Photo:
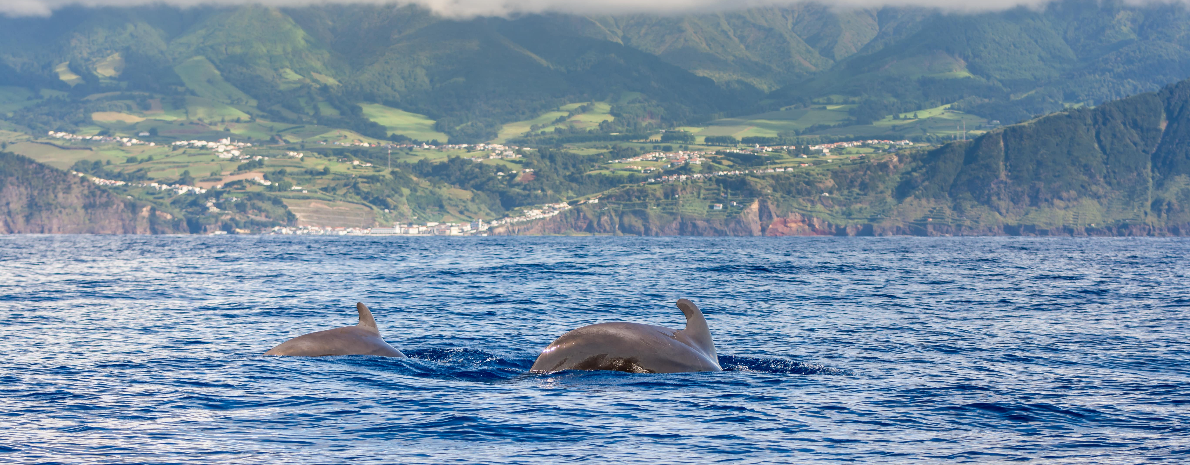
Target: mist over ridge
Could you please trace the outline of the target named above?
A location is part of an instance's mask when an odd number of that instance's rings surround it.
[[[272,7],[299,7],[325,5],[418,5],[446,17],[504,16],[540,13],[588,14],[680,14],[735,11],[759,7],[778,7],[809,3],[819,3],[842,9],[881,7],[924,7],[963,12],[997,11],[1021,6],[1036,7],[1047,5],[1053,0],[991,0],[974,3],[961,0],[842,0],[823,2],[800,0],[663,0],[648,2],[629,0],[599,0],[580,2],[564,0],[146,0],[7,0],[0,4],[0,14],[11,16],[47,16],[59,9],[72,6],[99,7],[130,7],[152,5],[164,5],[181,7],[262,5]],[[1130,0],[1128,4],[1157,3],[1171,3],[1166,1]]]

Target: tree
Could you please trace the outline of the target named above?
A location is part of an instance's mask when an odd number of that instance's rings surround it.
[[[739,140],[732,136],[707,136],[704,140],[706,144],[711,145],[716,145],[733,146],[738,144]]]
[[[190,174],[189,170],[184,170],[181,176],[175,184],[176,185],[194,185],[194,179]]]
[[[661,143],[673,142],[674,143],[693,143],[695,139],[694,135],[685,131],[671,130],[661,134]]]

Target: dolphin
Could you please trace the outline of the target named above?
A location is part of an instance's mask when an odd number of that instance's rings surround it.
[[[356,303],[360,321],[357,325],[343,327],[311,333],[293,338],[267,351],[264,356],[309,356],[314,357],[340,355],[372,355],[390,357],[406,357],[403,353],[388,344],[382,339],[375,321],[369,309],[363,303]]]
[[[622,322],[604,323],[582,327],[566,333],[546,347],[531,368],[531,372],[552,372],[564,370],[606,370],[639,373],[665,373],[722,371],[706,320],[698,307],[688,299],[679,299],[676,304],[688,321],[685,329],[675,330],[659,326]]]

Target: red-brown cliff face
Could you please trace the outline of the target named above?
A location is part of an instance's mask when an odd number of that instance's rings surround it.
[[[119,196],[75,175],[38,163],[25,157],[9,153],[0,153],[0,234],[153,234],[186,232],[184,223],[168,214]]]
[[[546,235],[591,234],[653,236],[945,236],[1181,236],[1190,233],[1190,225],[1155,226],[1142,224],[1123,227],[1072,227],[1046,228],[1033,225],[989,224],[971,226],[934,222],[908,221],[892,218],[870,223],[837,224],[825,219],[797,212],[782,212],[766,199],[758,199],[748,206],[737,216],[725,219],[714,219],[644,210],[593,209],[584,205],[543,221],[501,226],[493,229],[492,234],[515,235]]]
[[[797,214],[781,215],[775,213],[767,200],[755,200],[738,215],[722,219],[647,210],[620,210],[610,209],[600,210],[588,207],[577,208],[546,220],[533,223],[502,226],[492,230],[496,234],[527,235],[552,234],[594,234],[660,236],[748,236],[827,235],[839,234],[840,229],[822,220]]]

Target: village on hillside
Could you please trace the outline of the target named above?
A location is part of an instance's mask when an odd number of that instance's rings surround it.
[[[861,152],[895,151],[897,147],[914,145],[909,140],[857,140],[801,146],[788,145],[725,147],[714,150],[656,150],[639,155],[602,162],[610,169],[654,173],[686,165],[704,165],[702,169],[680,174],[667,174],[648,178],[644,183],[672,183],[703,180],[723,176],[761,175],[785,172],[818,164],[831,162],[847,149],[862,148]],[[572,208],[567,202],[518,208],[503,218],[487,220],[400,223],[385,227],[359,227],[315,225],[274,227],[264,233],[280,235],[439,236],[483,236],[497,226],[537,221],[558,215]],[[223,178],[258,185],[267,191],[310,194],[309,188],[286,183],[282,186],[275,185],[280,181],[263,168],[270,158],[310,162],[306,151],[289,145],[264,146],[224,137],[218,140],[178,140],[158,149],[213,155],[212,159],[257,163],[257,167],[236,170],[234,176],[225,173]],[[534,169],[509,165],[505,161],[524,157],[530,148],[494,143],[464,144],[388,143],[370,143],[357,140],[350,142],[316,142],[322,145],[356,146],[406,152],[403,156],[425,157],[427,152],[446,152],[448,156],[464,156],[479,162],[483,160],[501,160],[496,177],[517,176],[521,173],[532,174]],[[213,181],[220,177],[204,178],[200,186],[149,180],[133,181],[107,179],[93,174],[71,171],[98,185],[110,187],[142,187],[174,195],[205,194],[211,189],[223,189],[226,182]],[[143,146],[158,147],[155,143],[128,137],[88,136],[52,131],[47,134],[50,138],[85,144],[113,144],[123,147]],[[719,165],[721,157],[729,157],[735,154],[768,157],[779,154],[782,161],[771,166],[741,166],[737,169],[707,171],[706,164]],[[372,163],[346,154],[337,157],[312,159],[340,164],[338,169],[354,177],[353,169],[376,169]],[[808,154],[817,159],[791,163],[790,158],[806,158]],[[598,203],[597,196],[579,203]],[[853,159],[865,154],[851,152]],[[213,234],[227,234],[223,230]]]
[[[487,222],[480,219],[467,223],[443,222],[428,222],[420,224],[411,223],[386,227],[365,228],[305,226],[297,227],[275,227],[268,233],[276,235],[336,235],[403,236],[485,236],[492,227],[509,224],[514,224],[550,218],[572,208],[569,204],[563,202],[524,209],[516,214]]]

